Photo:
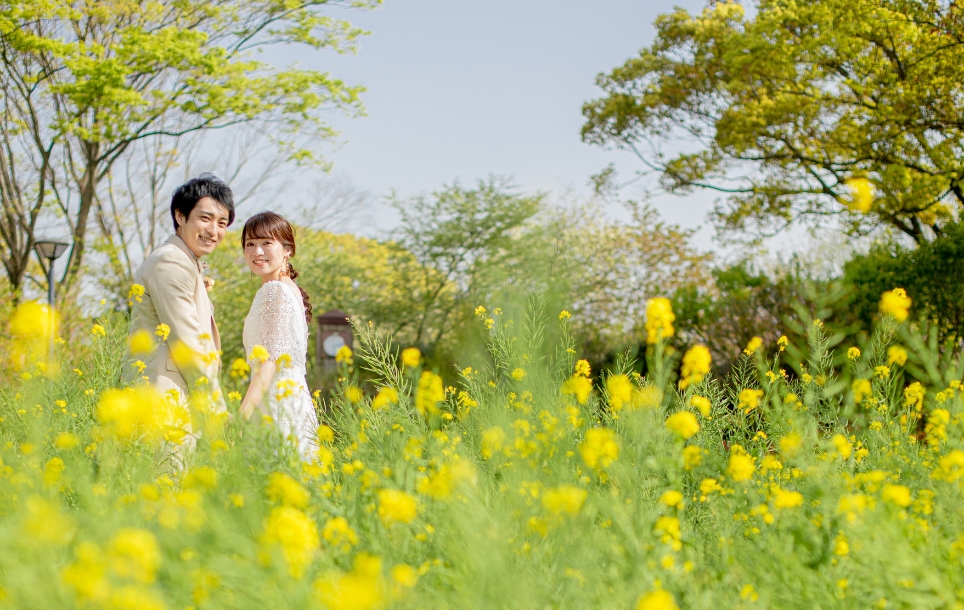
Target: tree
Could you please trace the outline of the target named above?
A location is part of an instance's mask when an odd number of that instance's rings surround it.
[[[649,171],[658,173],[661,187],[677,194],[705,188],[726,196],[717,206],[716,219],[726,230],[751,230],[753,235],[771,234],[802,218],[812,222],[841,217],[853,231],[865,231],[882,221],[921,243],[943,233],[942,225],[964,206],[964,100],[958,90],[964,77],[962,12],[957,4],[930,0],[818,0],[811,2],[761,0],[754,16],[748,18],[738,3],[715,2],[695,16],[680,8],[657,19],[655,42],[624,64],[596,80],[607,95],[584,105],[583,140],[598,145],[611,145],[633,151]]]
[[[399,245],[411,253],[421,266],[410,269],[420,277],[410,279],[407,284],[419,286],[418,293],[412,296],[418,304],[418,313],[412,321],[414,343],[432,348],[459,322],[457,315],[481,289],[479,283],[486,268],[496,269],[505,267],[516,246],[516,234],[540,211],[543,195],[526,196],[517,193],[513,184],[505,178],[492,177],[479,181],[475,189],[466,188],[456,182],[428,195],[419,195],[405,200],[394,193],[388,202],[399,211],[402,220],[396,234]]]
[[[257,50],[274,45],[299,45],[314,49],[329,48],[339,52],[351,52],[363,31],[320,12],[325,7],[374,8],[381,0],[230,0],[218,2],[190,2],[183,0],[136,3],[117,1],[87,2],[18,0],[0,6],[0,111],[4,125],[0,133],[0,202],[3,206],[0,228],[5,270],[14,289],[20,288],[33,243],[37,219],[44,214],[58,214],[67,222],[73,243],[64,282],[72,286],[81,271],[86,248],[88,225],[106,178],[137,141],[173,137],[258,122],[292,161],[322,163],[317,146],[335,134],[318,111],[331,106],[350,113],[360,112],[359,87],[349,86],[323,72],[294,68],[276,69],[252,57]]]

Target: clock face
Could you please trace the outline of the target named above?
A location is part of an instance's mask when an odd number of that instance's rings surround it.
[[[346,345],[344,338],[338,334],[332,334],[325,338],[322,344],[323,349],[326,355],[334,358],[340,348]]]

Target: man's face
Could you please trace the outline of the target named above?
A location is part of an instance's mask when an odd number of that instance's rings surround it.
[[[197,202],[187,218],[179,212],[175,212],[178,227],[177,234],[186,244],[196,257],[200,258],[211,253],[223,239],[229,222],[228,210],[213,198],[209,197],[204,197]]]

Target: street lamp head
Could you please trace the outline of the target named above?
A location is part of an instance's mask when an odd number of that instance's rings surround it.
[[[35,248],[38,254],[42,257],[52,261],[57,259],[66,251],[70,244],[65,242],[60,241],[40,240],[35,243]]]

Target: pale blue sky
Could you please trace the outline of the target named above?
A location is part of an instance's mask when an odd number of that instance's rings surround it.
[[[347,82],[365,85],[368,117],[350,120],[333,115],[332,120],[346,144],[331,154],[335,174],[345,176],[357,186],[381,195],[394,188],[404,195],[431,190],[457,178],[468,184],[491,173],[513,176],[524,190],[561,192],[571,187],[588,193],[587,179],[613,161],[626,177],[638,166],[628,153],[604,150],[580,142],[581,104],[601,94],[594,84],[595,76],[622,63],[652,40],[655,16],[673,9],[672,3],[613,0],[582,2],[538,0],[491,0],[484,2],[441,0],[387,0],[382,8],[372,12],[342,11],[338,13],[371,32],[356,55],[273,53],[269,60],[284,64],[298,59],[303,67],[326,70]],[[689,226],[703,224],[713,196],[707,192],[684,200],[665,196],[654,202],[667,220]],[[390,212],[380,209],[374,213],[380,227],[391,225]],[[677,4],[698,11],[704,3],[690,0]],[[700,233],[701,247],[708,248],[709,230]]]

